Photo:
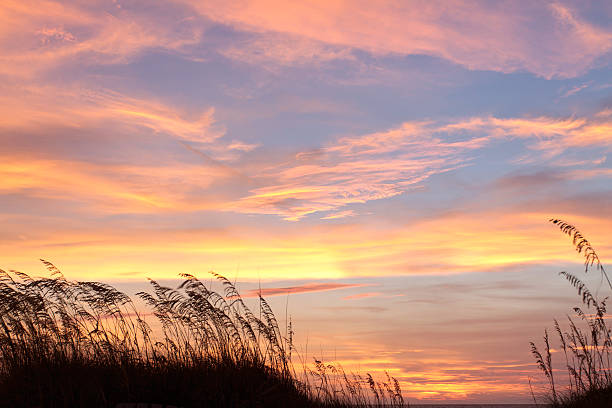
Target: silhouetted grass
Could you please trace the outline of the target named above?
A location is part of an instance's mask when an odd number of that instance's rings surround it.
[[[541,352],[532,341],[531,346],[532,353],[549,383],[548,403],[554,406],[570,408],[595,408],[612,406],[612,378],[611,365],[612,329],[607,326],[607,297],[600,299],[596,297],[583,281],[573,274],[564,271],[559,273],[576,289],[584,306],[574,308],[575,318],[568,316],[567,329],[563,329],[557,320],[555,320],[555,329],[565,361],[566,373],[559,373],[553,368],[550,339],[547,330],[544,336],[544,346]],[[562,232],[570,236],[577,251],[585,256],[585,273],[594,268],[607,283],[612,291],[612,284],[596,252],[590,243],[575,226],[558,219],[549,220],[559,226]],[[567,384],[564,390],[559,390],[557,384],[561,375],[567,376]]]
[[[328,407],[388,405],[404,406],[399,383],[388,375],[386,381],[377,382],[368,374],[366,378],[344,372],[338,365],[328,365],[316,360],[313,368],[306,368],[298,377],[291,362],[293,331],[288,327],[288,338],[282,337],[277,319],[266,300],[260,297],[257,317],[247,306],[232,283],[220,275],[213,274],[223,286],[223,294],[213,291],[192,275],[182,274],[183,282],[175,289],[163,286],[150,279],[152,291],[136,294],[150,307],[146,314],[154,316],[161,327],[159,333],[155,333],[127,295],[104,283],[68,281],[50,262],[42,261],[52,274],[49,278],[33,278],[21,272],[0,270],[0,405],[14,407],[114,407],[121,403],[141,403],[190,407]]]

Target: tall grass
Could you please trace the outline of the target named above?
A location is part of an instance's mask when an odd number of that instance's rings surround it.
[[[560,323],[555,319],[554,326],[564,360],[565,374],[553,368],[551,340],[546,330],[544,337],[544,345],[542,352],[532,341],[531,351],[539,367],[549,382],[548,402],[554,406],[573,407],[612,407],[612,373],[611,369],[612,329],[607,324],[607,303],[608,297],[601,298],[594,295],[584,282],[573,274],[564,271],[560,273],[577,291],[584,306],[574,308],[575,317],[567,317],[567,328],[563,329]],[[595,268],[612,291],[612,284],[594,248],[575,226],[558,219],[549,220],[558,226],[562,232],[570,236],[576,251],[584,256],[585,274]],[[558,383],[566,377],[566,388],[560,391]]]
[[[13,407],[115,407],[118,403],[139,402],[191,407],[273,407],[277,406],[316,407],[371,406],[377,405],[405,406],[398,381],[388,376],[385,381],[376,382],[369,374],[365,378],[344,372],[339,365],[327,365],[316,359],[313,368],[306,367],[298,376],[292,362],[292,328],[283,336],[273,311],[264,298],[259,297],[257,314],[249,309],[232,283],[221,275],[213,274],[223,287],[222,294],[212,290],[194,276],[185,274],[178,288],[168,288],[150,279],[151,291],[137,293],[148,309],[139,311],[129,296],[104,283],[70,281],[51,263],[44,261],[51,277],[35,278],[17,271],[0,271],[0,404]],[[155,318],[160,330],[152,330],[146,316]]]

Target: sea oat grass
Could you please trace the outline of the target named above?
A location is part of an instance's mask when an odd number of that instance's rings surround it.
[[[608,327],[607,321],[610,316],[607,312],[607,297],[596,297],[583,281],[573,274],[564,271],[560,273],[577,291],[584,307],[574,307],[575,317],[567,316],[567,329],[563,330],[560,323],[555,319],[555,329],[563,356],[567,379],[565,389],[560,391],[557,383],[561,374],[555,372],[551,358],[552,348],[547,330],[545,331],[543,352],[532,342],[531,346],[532,353],[549,383],[549,393],[546,401],[554,406],[569,408],[584,408],[612,407],[612,367],[611,363],[612,339],[612,328]],[[577,251],[585,256],[585,272],[589,272],[594,267],[612,290],[612,285],[598,255],[590,243],[575,226],[558,219],[549,220],[560,227],[562,232],[570,236]]]
[[[213,291],[192,275],[182,275],[184,281],[176,288],[165,287],[151,279],[152,292],[137,293],[149,308],[146,314],[156,317],[161,329],[155,334],[130,297],[109,285],[98,282],[68,281],[53,264],[43,261],[52,275],[48,278],[33,278],[21,272],[0,270],[0,404],[9,407],[114,407],[129,403],[154,404],[158,406],[205,407],[326,407],[369,406],[373,404],[404,405],[397,380],[388,377],[387,381],[375,382],[370,375],[366,381],[357,376],[346,375],[338,365],[325,365],[317,360],[314,370],[306,368],[301,376],[296,375],[291,360],[293,328],[287,328],[288,338],[282,336],[277,319],[267,301],[260,297],[258,316],[249,309],[232,283],[220,275],[212,274],[223,285],[223,294]],[[367,394],[368,386],[373,395]]]

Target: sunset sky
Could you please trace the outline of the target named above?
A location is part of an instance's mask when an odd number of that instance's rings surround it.
[[[40,257],[55,263],[69,278],[102,280],[132,291],[141,290],[148,276],[171,284],[182,271],[207,278],[210,269],[236,281],[247,297],[260,286],[283,322],[286,308],[296,329],[298,348],[309,359],[321,356],[362,372],[385,370],[399,378],[409,401],[530,402],[528,376],[537,384],[541,377],[529,352],[529,344],[580,301],[571,287],[556,274],[562,269],[582,274],[581,257],[548,218],[561,218],[580,227],[606,264],[612,257],[612,3],[605,1],[378,1],[304,0],[167,1],[137,0],[29,1],[3,0],[0,11],[0,268],[44,275]]]

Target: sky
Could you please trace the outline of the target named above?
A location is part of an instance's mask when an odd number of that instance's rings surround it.
[[[582,273],[581,260],[569,240],[547,219],[559,217],[579,227],[605,263],[612,258],[612,164],[612,3],[605,1],[380,1],[305,0],[297,3],[268,0],[199,1],[175,0],[4,1],[0,7],[0,267],[44,275],[40,257],[55,263],[68,278],[102,280],[137,292],[148,277],[172,283],[181,272],[206,277],[211,270],[235,280],[245,295],[260,286],[283,321],[290,314],[303,356],[339,361],[347,369],[389,373],[399,379],[409,401],[530,402],[529,377],[537,385],[543,381],[529,352],[529,341],[538,340],[554,318],[563,318],[579,300],[570,286],[557,275],[560,270]]]

